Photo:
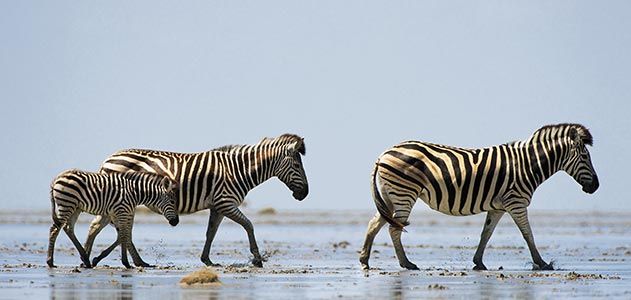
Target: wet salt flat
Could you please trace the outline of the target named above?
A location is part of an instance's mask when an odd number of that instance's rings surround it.
[[[138,214],[134,231],[134,240],[145,261],[159,265],[156,269],[140,269],[126,270],[121,267],[119,250],[114,252],[94,269],[75,268],[81,263],[69,239],[62,233],[58,239],[55,262],[60,268],[48,269],[45,265],[49,223],[49,212],[33,213],[0,212],[0,299],[33,298],[84,298],[113,299],[179,298],[188,299],[228,298],[235,299],[296,298],[314,299],[329,298],[493,298],[500,297],[523,298],[631,298],[631,213],[613,213],[534,211],[530,213],[536,241],[544,259],[554,261],[557,271],[531,271],[530,256],[522,237],[508,216],[504,217],[494,233],[485,255],[485,264],[492,271],[472,272],[472,260],[484,219],[484,215],[469,217],[450,217],[434,212],[422,211],[414,213],[403,239],[409,259],[420,267],[420,271],[404,271],[398,266],[387,230],[383,229],[377,237],[371,258],[371,272],[362,271],[358,262],[358,251],[362,244],[367,223],[373,213],[369,211],[326,212],[284,212],[264,215],[246,211],[254,223],[260,250],[268,258],[262,269],[251,267],[246,232],[239,226],[227,220],[222,223],[211,251],[211,260],[224,266],[215,268],[223,284],[201,288],[183,288],[177,283],[184,275],[202,267],[199,259],[205,238],[207,212],[182,217],[180,225],[172,229],[159,215]],[[108,227],[97,239],[95,251],[103,250],[115,237],[114,229]],[[84,214],[77,226],[77,237],[84,240],[90,216]]]

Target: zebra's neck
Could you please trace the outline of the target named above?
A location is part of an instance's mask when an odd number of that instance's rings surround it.
[[[158,192],[155,186],[157,184],[151,180],[153,179],[148,178],[147,179],[148,175],[135,173],[128,173],[127,175],[136,176],[135,179],[126,179],[131,188],[129,192],[133,195],[131,199],[137,207],[139,205],[153,206],[157,204],[158,197]]]
[[[563,169],[567,152],[567,146],[562,140],[554,138],[547,138],[544,136],[535,135],[527,140],[518,142],[508,145],[511,154],[512,166],[514,168],[515,179],[518,183],[515,187],[530,197],[538,186],[557,172]]]
[[[240,181],[239,188],[244,197],[250,190],[264,182],[275,175],[279,161],[282,152],[280,148],[274,145],[265,144],[263,145],[253,145],[244,147],[230,151],[228,159],[232,161],[234,168],[232,171]]]

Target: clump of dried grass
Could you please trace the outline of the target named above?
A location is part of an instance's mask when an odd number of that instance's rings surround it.
[[[188,274],[180,280],[180,285],[185,286],[212,285],[217,285],[221,284],[218,274],[211,268],[207,267],[202,269],[201,269]]]

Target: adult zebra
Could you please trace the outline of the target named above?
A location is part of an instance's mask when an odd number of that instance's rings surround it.
[[[278,177],[293,193],[293,197],[300,201],[308,195],[308,183],[301,159],[305,152],[304,138],[291,134],[285,134],[275,138],[265,138],[255,145],[239,145],[225,146],[201,153],[180,153],[161,151],[133,149],[119,151],[110,156],[101,166],[102,173],[122,172],[134,172],[138,171],[155,173],[168,176],[179,183],[180,189],[177,206],[180,214],[188,214],[202,210],[210,209],[209,221],[206,233],[206,240],[200,260],[207,265],[214,265],[209,257],[210,248],[219,225],[225,216],[241,225],[247,232],[254,265],[262,268],[262,258],[259,252],[251,222],[238,208],[249,191],[271,177]],[[109,217],[97,216],[91,223],[85,245],[86,253],[90,253],[95,238],[105,225],[109,224]],[[157,211],[152,206],[150,210]]]
[[[564,170],[581,185],[584,192],[593,193],[599,188],[599,182],[586,146],[594,143],[588,129],[579,124],[559,124],[542,127],[526,140],[480,149],[466,149],[414,141],[403,142],[384,152],[377,161],[372,176],[372,193],[378,212],[370,222],[360,257],[360,262],[365,270],[369,268],[368,262],[373,241],[378,232],[386,222],[390,224],[389,230],[400,265],[408,269],[419,269],[407,259],[401,241],[401,234],[416,199],[420,198],[431,208],[448,215],[464,216],[488,212],[478,247],[473,259],[475,265],[474,270],[487,270],[481,259],[487,243],[495,227],[504,213],[508,212],[520,230],[529,248],[534,264],[533,269],[553,270],[552,266],[544,261],[536,248],[528,219],[527,209],[536,188],[557,171]]]

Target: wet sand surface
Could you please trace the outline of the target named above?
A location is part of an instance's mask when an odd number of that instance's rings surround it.
[[[253,299],[282,298],[299,299],[362,298],[409,298],[470,299],[503,297],[518,298],[631,298],[631,213],[614,213],[535,211],[530,213],[536,243],[545,260],[554,262],[556,271],[531,271],[530,255],[525,243],[509,216],[504,216],[490,241],[484,260],[490,271],[472,271],[472,260],[484,220],[484,215],[469,217],[452,217],[429,211],[414,212],[403,239],[409,259],[420,267],[421,271],[407,271],[399,268],[386,226],[377,236],[370,262],[372,269],[367,272],[361,270],[358,259],[367,223],[373,215],[372,211],[320,212],[286,212],[259,214],[255,211],[246,212],[253,222],[260,250],[267,259],[262,269],[251,266],[246,232],[235,223],[224,219],[211,250],[211,260],[223,266],[215,268],[223,284],[203,287],[180,287],[179,280],[185,275],[204,266],[199,259],[204,244],[208,211],[181,217],[181,224],[173,228],[158,214],[137,214],[133,238],[144,260],[159,266],[155,268],[125,270],[122,266],[118,249],[93,269],[78,268],[81,259],[64,232],[59,235],[55,256],[56,269],[48,269],[45,262],[50,217],[48,212],[37,212],[0,212],[0,299],[38,298],[157,299],[179,298],[188,299]],[[92,257],[115,240],[115,230],[110,227],[105,229],[97,239]],[[82,242],[85,238],[91,216],[83,214],[75,231]]]

